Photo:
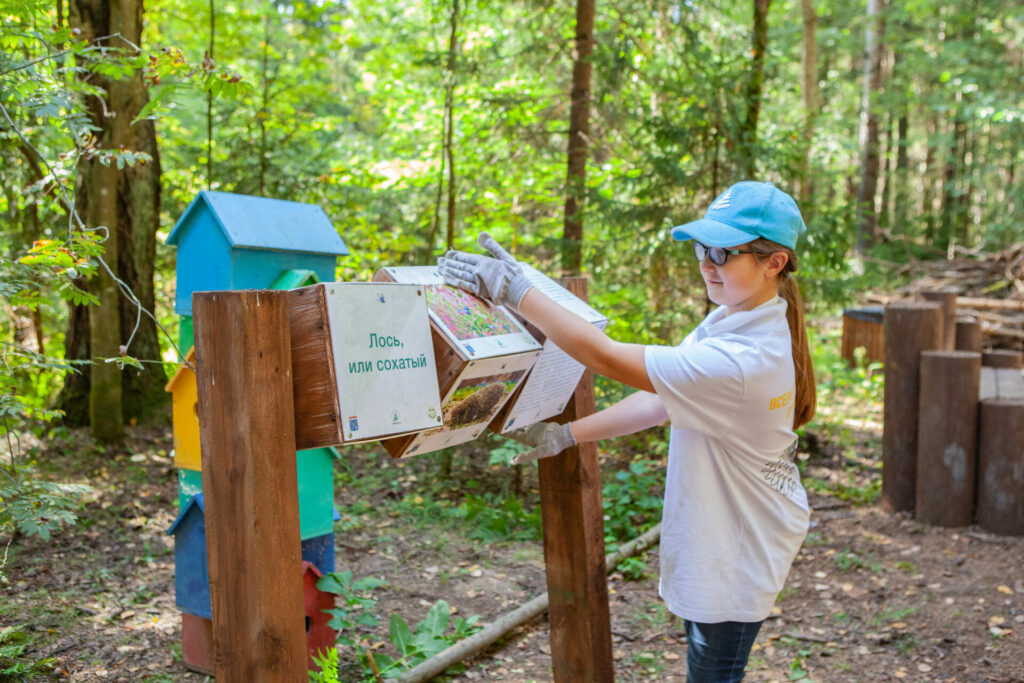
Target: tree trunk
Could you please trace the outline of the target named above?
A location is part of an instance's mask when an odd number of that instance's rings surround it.
[[[82,159],[77,166],[76,210],[90,228],[104,226],[109,230],[103,257],[116,276],[132,291],[143,309],[153,312],[155,296],[153,283],[156,233],[159,223],[160,169],[154,124],[149,120],[130,123],[149,99],[139,72],[116,82],[90,73],[83,77],[106,93],[106,104],[93,96],[85,101],[100,150],[126,149],[148,153],[153,160],[120,169],[114,164],[104,166],[95,159]],[[159,363],[146,364],[146,371],[119,370],[116,364],[96,360],[118,357],[120,345],[128,345],[127,354],[148,361],[158,361],[160,356],[155,323],[119,291],[117,283],[103,267],[88,287],[100,298],[100,304],[92,309],[71,307],[64,353],[68,360],[93,360],[91,364],[79,366],[80,372],[67,377],[59,402],[70,424],[82,424],[87,414],[95,437],[100,440],[118,439],[125,418],[141,418],[168,400],[163,389],[166,378]],[[141,41],[143,2],[111,3],[106,0],[76,0],[69,5],[70,23],[88,39],[115,34],[138,46]],[[125,43],[115,38],[108,44],[124,48]]]
[[[562,266],[563,274],[569,276],[578,275],[582,270],[582,252],[583,230],[582,205],[586,189],[586,163],[589,134],[589,118],[592,68],[590,57],[593,47],[593,36],[595,12],[595,0],[577,0],[576,13],[576,28],[571,98],[566,196],[564,212]]]
[[[908,149],[909,145],[908,134],[909,122],[906,102],[904,99],[900,106],[900,113],[897,126],[897,150],[894,177],[894,185],[893,228],[900,234],[906,234],[907,213],[909,198],[909,192],[908,183],[910,175]]]
[[[867,25],[865,39],[866,44],[861,109],[860,143],[861,157],[860,180],[857,196],[857,247],[860,253],[876,243],[878,235],[877,219],[875,206],[880,163],[879,152],[879,120],[875,105],[881,86],[881,60],[884,25],[881,15],[885,0],[867,0]]]
[[[211,89],[207,94],[207,109],[206,113],[207,133],[207,189],[213,189],[213,93]],[[212,69],[214,62],[215,34],[216,24],[215,20],[216,16],[214,0],[209,0],[209,44],[204,65],[208,62]],[[138,0],[141,6],[142,0]]]
[[[269,151],[267,145],[267,139],[266,122],[269,115],[270,84],[269,61],[270,23],[269,8],[265,5],[263,20],[263,41],[260,66],[261,94],[261,106],[257,118],[259,133],[259,159],[258,196],[265,196],[266,177],[268,169]]]
[[[926,115],[928,130],[924,168],[922,175],[922,200],[921,213],[924,219],[924,235],[926,243],[933,244],[936,226],[934,204],[936,182],[934,178],[936,163],[936,152],[938,128],[937,114],[929,111]]]
[[[810,172],[810,155],[818,110],[818,95],[816,36],[817,17],[812,0],[800,0],[803,20],[803,92],[805,109],[801,148],[799,188],[798,196],[804,216],[808,218],[813,190],[813,185]]]
[[[456,196],[453,142],[454,112],[454,90],[456,79],[455,66],[456,68],[459,6],[459,0],[453,0],[450,24],[450,32],[448,56],[445,110],[445,115],[447,120],[445,141],[444,145],[447,157],[448,172],[447,215],[447,245],[449,249],[454,248],[455,216],[455,200]]]
[[[750,75],[747,86],[746,99],[746,114],[741,132],[741,149],[744,171],[748,179],[756,178],[757,146],[757,129],[763,89],[765,56],[767,45],[767,14],[771,0],[753,0],[752,61]]]

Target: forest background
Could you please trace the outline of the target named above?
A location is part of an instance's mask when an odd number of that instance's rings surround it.
[[[609,334],[623,341],[676,344],[709,310],[697,263],[667,228],[696,217],[723,188],[746,177],[772,181],[797,197],[809,228],[800,245],[800,279],[813,331],[870,290],[894,289],[906,263],[982,257],[1022,243],[1024,191],[1024,5],[991,0],[952,3],[935,0],[648,2],[430,0],[230,3],[222,0],[0,0],[0,345],[0,425],[8,448],[0,460],[0,580],[27,536],[43,542],[81,511],[82,480],[114,490],[104,459],[131,425],[156,425],[166,443],[170,410],[164,384],[177,367],[177,317],[173,314],[175,252],[164,240],[196,193],[209,188],[321,205],[352,252],[338,264],[338,280],[368,280],[379,267],[431,263],[449,247],[474,249],[477,235],[486,229],[515,254],[551,274],[587,274],[592,303],[610,318]],[[661,431],[623,450],[625,465],[604,488],[609,548],[657,521],[659,459],[665,444]],[[467,493],[460,507],[474,533],[537,534],[537,515],[508,492],[505,478],[500,499]],[[846,501],[870,502],[878,487],[876,441],[855,453],[870,482],[842,477],[824,486]],[[878,404],[880,376],[857,374],[864,405],[850,411],[867,420]],[[843,407],[820,402],[823,416],[805,428],[822,445]],[[817,357],[820,394],[852,390],[846,379]],[[69,429],[88,464],[73,472],[62,470]],[[414,479],[392,479],[386,466],[371,482],[393,493]],[[599,405],[620,397],[620,387],[598,380]],[[836,556],[853,568],[872,565],[838,544]],[[513,450],[499,445],[484,461],[504,467]],[[344,525],[374,512],[349,500]],[[419,494],[401,509],[406,516],[426,505]],[[160,583],[138,589],[137,596],[168,593]],[[1005,295],[1015,284],[1001,280],[986,294]],[[442,476],[453,472],[450,452],[440,462]],[[351,471],[338,477],[357,487]]]
[[[431,263],[449,247],[474,249],[476,236],[486,229],[514,253],[550,273],[587,274],[594,306],[609,316],[612,337],[642,343],[676,343],[709,309],[696,262],[667,228],[700,215],[712,197],[737,179],[769,179],[798,197],[809,229],[800,246],[800,284],[813,315],[834,313],[868,288],[888,286],[899,263],[999,251],[1023,239],[1024,7],[996,0],[847,3],[833,0],[573,3],[535,1],[321,2],[232,3],[208,1],[0,0],[0,251],[1,337],[0,416],[9,447],[0,488],[0,520],[7,529],[44,535],[74,516],[73,490],[37,477],[17,437],[29,431],[44,435],[54,419],[69,427],[89,426],[97,444],[119,440],[125,425],[170,416],[164,384],[176,366],[177,320],[173,312],[175,252],[163,241],[196,193],[210,189],[315,203],[324,209],[353,253],[339,261],[338,280],[367,280],[382,266]],[[616,386],[598,384],[601,403],[619,396]]]

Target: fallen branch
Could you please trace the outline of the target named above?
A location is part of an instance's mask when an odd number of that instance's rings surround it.
[[[516,609],[502,616],[482,630],[450,647],[406,672],[399,680],[403,683],[420,683],[438,675],[454,664],[485,648],[498,640],[510,631],[535,618],[547,610],[549,602],[546,592]],[[658,541],[660,537],[660,523],[637,538],[622,546],[617,551],[605,555],[606,571],[611,571],[622,560],[640,553]]]

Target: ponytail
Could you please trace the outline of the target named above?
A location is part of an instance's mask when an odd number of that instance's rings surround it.
[[[758,257],[781,251],[787,255],[787,262],[778,275],[779,281],[778,293],[787,303],[786,315],[791,337],[792,352],[795,375],[795,399],[793,428],[797,429],[806,424],[813,418],[816,408],[816,385],[804,319],[803,301],[793,275],[797,268],[796,254],[792,250],[763,238],[759,238],[749,245]]]

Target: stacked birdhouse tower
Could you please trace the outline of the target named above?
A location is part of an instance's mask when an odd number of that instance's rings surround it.
[[[903,301],[887,304],[884,315],[885,375],[882,500],[893,510],[912,511],[918,520],[939,526],[965,526],[975,522],[990,532],[1011,535],[1024,535],[1024,381],[1021,352],[1010,350],[983,350],[977,323],[957,319],[955,291],[928,292],[922,301]]]
[[[213,674],[212,614],[207,562],[202,485],[202,453],[199,436],[197,383],[194,369],[192,294],[197,291],[251,289],[292,289],[335,280],[336,258],[350,252],[320,206],[230,193],[202,191],[186,209],[166,241],[177,248],[175,313],[180,317],[179,347],[186,360],[165,388],[172,394],[174,447],[179,486],[179,515],[167,533],[175,536],[175,573],[176,603],[182,614],[182,659],[190,669]],[[334,572],[333,460],[339,456],[333,447],[297,451],[296,462],[303,564],[295,569],[305,577]],[[306,633],[310,655],[333,643],[333,634],[314,616]],[[305,604],[322,607],[333,599],[317,590],[315,579],[304,578]]]

